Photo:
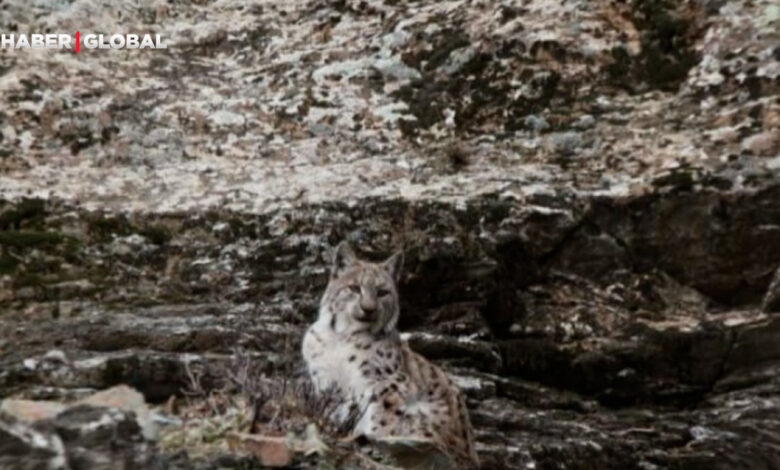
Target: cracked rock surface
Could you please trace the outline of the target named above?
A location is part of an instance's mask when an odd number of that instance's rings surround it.
[[[187,385],[187,363],[225,368],[235,347],[244,348],[268,375],[279,378],[298,359],[296,350],[327,280],[328,250],[346,238],[371,258],[405,246],[401,328],[415,349],[447,367],[468,394],[481,459],[489,469],[774,469],[780,467],[780,130],[779,62],[780,10],[772,0],[676,1],[339,1],[132,1],[110,6],[93,0],[13,2],[0,8],[0,31],[111,31],[162,34],[166,50],[1,51],[0,69],[0,396],[73,401],[115,384],[130,384],[152,403],[163,403]],[[0,464],[22,451],[41,466],[108,458],[103,444],[85,450],[50,430],[0,419]],[[121,412],[111,419],[121,443],[116,453],[140,448],[126,468],[175,468],[181,461],[160,454],[126,426]],[[60,425],[64,428],[101,417],[86,408]],[[218,459],[198,462],[199,469],[228,465]],[[206,373],[205,388],[217,382]]]

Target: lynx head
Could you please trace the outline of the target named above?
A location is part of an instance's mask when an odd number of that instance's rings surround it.
[[[341,242],[334,251],[330,280],[321,302],[320,313],[322,319],[324,315],[336,332],[350,333],[364,331],[377,335],[395,331],[399,315],[399,304],[397,286],[403,262],[403,252],[397,252],[382,263],[374,263],[358,259],[353,250],[346,242]]]

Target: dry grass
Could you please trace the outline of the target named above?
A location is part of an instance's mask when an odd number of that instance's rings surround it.
[[[210,370],[206,375],[206,365],[196,362],[187,365],[186,370],[189,382],[182,392],[184,398],[167,404],[169,413],[181,419],[182,425],[164,431],[160,443],[161,447],[170,451],[186,450],[191,457],[201,457],[228,452],[227,435],[234,432],[277,436],[304,436],[308,426],[314,424],[323,442],[329,447],[338,450],[330,457],[368,462],[358,451],[357,444],[349,438],[352,429],[362,415],[361,410],[345,407],[344,402],[337,390],[333,389],[323,393],[317,393],[309,379],[289,365],[285,373],[272,377],[267,375],[247,351],[236,349],[229,366],[219,373]],[[218,378],[216,388],[206,389],[203,378],[207,375]],[[371,466],[360,464],[357,468],[367,468]]]

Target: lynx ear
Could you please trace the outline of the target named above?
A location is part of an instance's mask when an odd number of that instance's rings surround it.
[[[342,241],[334,250],[331,273],[332,276],[336,276],[340,272],[346,268],[353,265],[357,262],[357,257],[353,249],[346,241]]]
[[[397,283],[400,279],[401,274],[403,265],[404,256],[402,250],[400,250],[394,254],[383,263],[384,267],[394,280]]]

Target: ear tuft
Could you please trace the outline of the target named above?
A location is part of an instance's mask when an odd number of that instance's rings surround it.
[[[344,269],[353,265],[357,262],[357,257],[354,251],[347,241],[343,241],[334,249],[331,274],[335,276]]]
[[[399,250],[384,262],[383,265],[387,271],[389,273],[396,283],[399,282],[403,266],[404,256],[403,251]]]

